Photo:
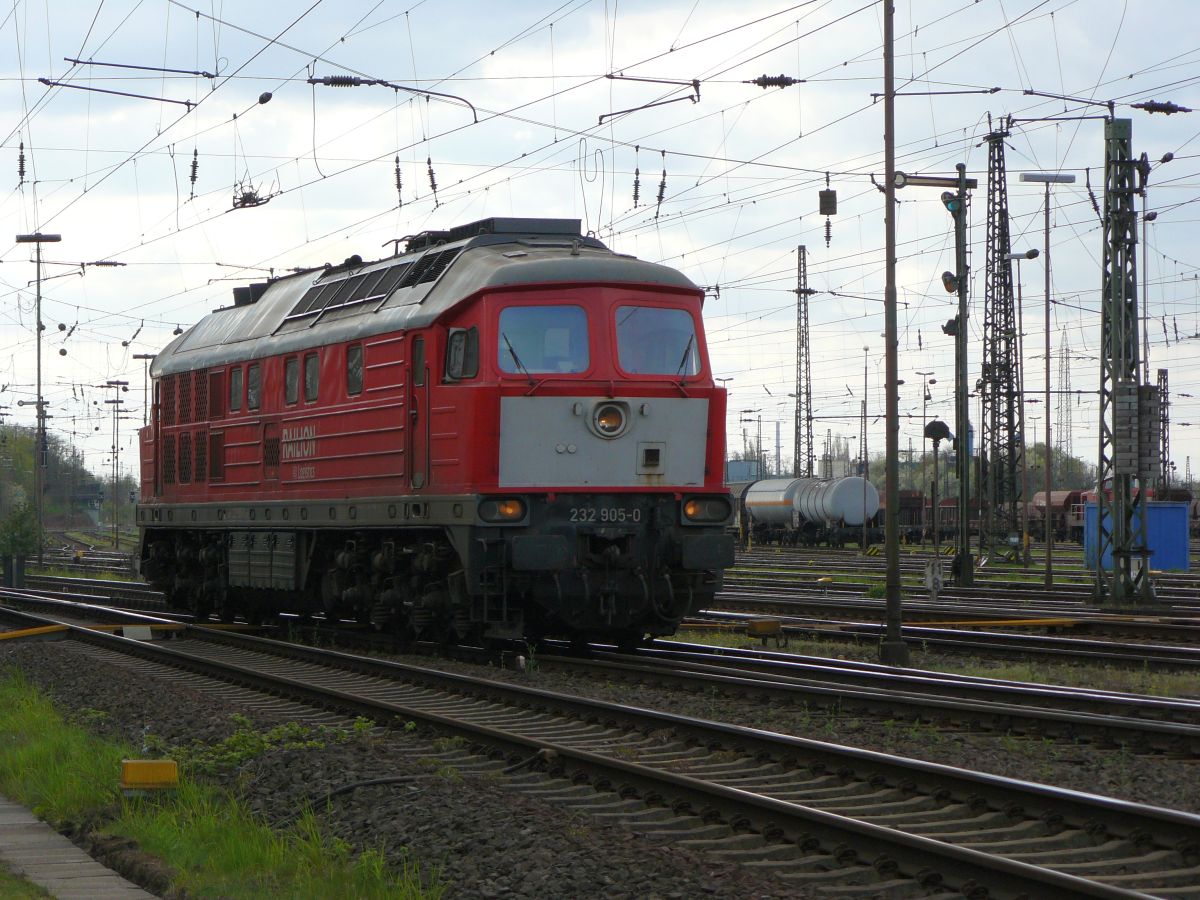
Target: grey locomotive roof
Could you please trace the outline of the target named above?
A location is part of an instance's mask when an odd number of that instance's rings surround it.
[[[613,252],[597,240],[580,236],[578,220],[494,219],[412,240],[409,246],[420,245],[420,249],[379,261],[311,271],[274,280],[255,301],[215,310],[165,347],[152,362],[151,374],[157,376],[221,365],[365,337],[373,334],[426,326],[466,297],[484,289],[561,282],[635,283],[699,290],[691,280],[673,269]],[[399,274],[401,265],[410,275],[425,272],[410,285],[405,278],[388,293],[333,310],[298,313],[316,286],[347,282],[356,276],[391,270]]]

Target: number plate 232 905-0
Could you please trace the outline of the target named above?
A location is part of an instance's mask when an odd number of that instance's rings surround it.
[[[580,506],[570,508],[568,518],[571,523],[598,524],[636,524],[642,521],[643,512],[640,508]]]

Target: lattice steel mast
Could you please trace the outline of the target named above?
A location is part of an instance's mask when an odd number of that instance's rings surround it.
[[[1098,543],[1096,591],[1099,599],[1117,604],[1153,600],[1145,526],[1146,493],[1136,485],[1148,486],[1158,475],[1159,455],[1157,387],[1141,384],[1140,349],[1136,267],[1137,215],[1133,197],[1143,195],[1150,165],[1144,153],[1138,161],[1132,158],[1131,119],[1110,119],[1105,121],[1105,194],[1103,228],[1102,334],[1101,339]]]
[[[1010,133],[1003,128],[986,135],[989,153],[987,215],[983,360],[981,385],[983,405],[981,451],[987,463],[983,480],[985,509],[981,518],[981,547],[989,547],[996,539],[1018,534],[1020,519],[1022,443],[1020,433],[1020,405],[1021,362],[1013,286],[1004,148],[1004,140]]]
[[[812,428],[813,415],[812,404],[812,388],[808,298],[815,292],[808,287],[806,256],[806,246],[800,245],[797,251],[797,289],[796,362],[795,397],[796,403],[793,477],[810,478],[814,476],[814,448]]]
[[[1058,374],[1059,393],[1055,416],[1056,455],[1060,462],[1060,471],[1062,465],[1061,461],[1073,456],[1073,443],[1072,436],[1073,420],[1072,409],[1073,397],[1071,385],[1071,358],[1068,332],[1064,327],[1062,334]]]

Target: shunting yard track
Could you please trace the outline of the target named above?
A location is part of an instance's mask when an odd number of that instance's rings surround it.
[[[185,626],[179,640],[142,643],[73,627],[68,634],[110,660],[137,657],[142,665],[184,670],[200,680],[210,679],[344,716],[365,715],[387,725],[414,721],[462,738],[478,757],[492,757],[511,787],[762,869],[783,881],[868,895],[978,896],[1196,896],[1200,877],[1200,817],[823,743],[378,660]]]
[[[714,691],[775,705],[783,703],[892,720],[936,722],[952,730],[996,732],[1033,738],[1091,742],[1141,753],[1162,753],[1179,757],[1200,759],[1200,699],[1184,700],[944,674],[934,672],[779,653],[663,641],[629,654],[597,649],[589,658],[542,650],[538,665],[610,680],[664,685],[711,695]]]

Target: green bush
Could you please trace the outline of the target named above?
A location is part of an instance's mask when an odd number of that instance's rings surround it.
[[[35,554],[38,548],[38,538],[36,516],[36,512],[28,503],[20,503],[0,523],[0,555],[29,556]]]

